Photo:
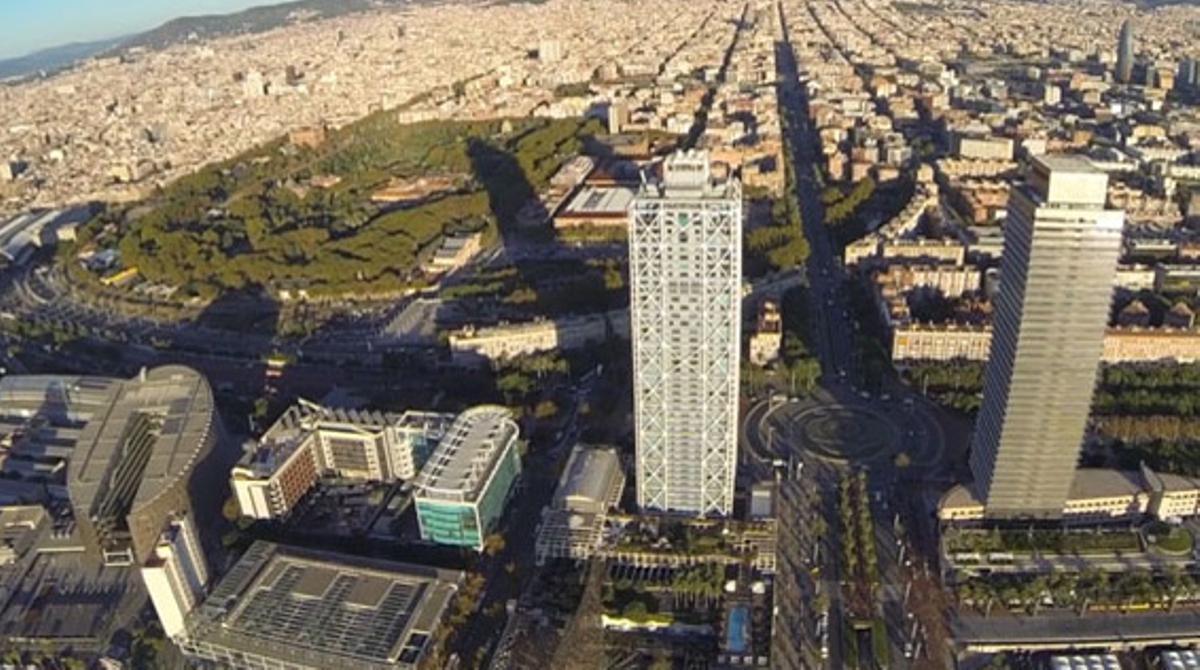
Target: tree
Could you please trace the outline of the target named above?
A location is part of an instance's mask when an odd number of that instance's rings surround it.
[[[504,550],[506,546],[506,541],[503,535],[499,533],[492,533],[487,536],[484,541],[484,553],[489,556],[495,556]]]
[[[1174,564],[1169,566],[1166,573],[1165,594],[1168,600],[1168,607],[1169,611],[1173,611],[1180,597],[1191,591],[1192,584],[1189,584],[1190,579],[1179,566]]]
[[[503,375],[497,381],[497,389],[504,397],[507,403],[511,405],[516,404],[530,393],[533,387],[533,381],[522,373],[514,371]]]
[[[767,386],[767,371],[756,365],[742,365],[740,372],[742,386],[752,395],[760,393]]]
[[[797,390],[802,390],[806,393],[811,393],[821,375],[821,365],[818,360],[810,358],[803,358],[793,362],[788,368],[789,386],[793,395],[797,394]]]
[[[823,613],[828,612],[830,605],[830,599],[827,593],[822,592],[814,596],[812,603],[813,608],[816,612]]]
[[[646,604],[642,600],[638,599],[627,603],[621,612],[622,616],[634,620],[644,619],[648,613]]]
[[[222,516],[229,522],[236,522],[241,516],[241,510],[238,502],[236,496],[230,496],[224,503],[222,507]]]
[[[543,400],[537,404],[534,411],[534,415],[536,419],[544,420],[552,418],[558,414],[559,409],[555,402],[551,400]]]

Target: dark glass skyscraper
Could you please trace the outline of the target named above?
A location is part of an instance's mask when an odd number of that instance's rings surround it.
[[[1122,83],[1129,83],[1132,79],[1132,74],[1134,59],[1134,37],[1131,22],[1127,19],[1122,25],[1119,36],[1116,69],[1116,79]]]

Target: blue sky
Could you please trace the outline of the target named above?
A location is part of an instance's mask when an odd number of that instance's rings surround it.
[[[34,51],[73,42],[81,42],[110,38],[143,31],[179,16],[230,12],[252,6],[272,4],[281,0],[0,0],[0,58],[19,56]]]

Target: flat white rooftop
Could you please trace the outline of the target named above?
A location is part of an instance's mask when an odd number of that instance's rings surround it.
[[[519,430],[509,409],[496,405],[483,405],[466,410],[454,421],[418,476],[414,487],[419,497],[469,502],[475,502],[481,494],[483,487],[508,445],[516,439]]]

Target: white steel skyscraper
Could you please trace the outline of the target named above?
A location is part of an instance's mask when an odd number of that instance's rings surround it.
[[[742,204],[740,184],[733,180],[713,181],[707,152],[674,153],[664,161],[662,181],[643,185],[631,208],[630,249],[631,310],[637,466],[637,498],[640,508],[706,515],[727,515],[732,509],[736,463],[741,310]]]
[[[981,407],[975,429],[970,461],[986,517],[1004,519],[1049,519],[1061,516],[1072,484],[1097,377],[1111,305],[1124,219],[1123,211],[1105,209],[1107,176],[1082,159],[1070,156],[1046,156],[1033,159],[1029,181],[1012,191],[1006,219],[1001,284],[996,304],[994,330]]]

